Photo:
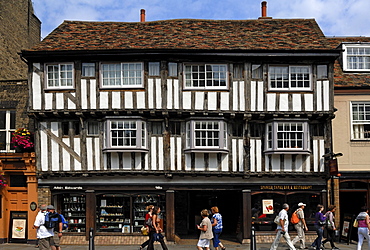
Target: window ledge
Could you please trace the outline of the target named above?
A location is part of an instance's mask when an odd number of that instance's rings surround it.
[[[184,153],[219,153],[228,154],[229,152],[229,150],[227,149],[218,149],[220,148],[215,149],[209,148],[196,149],[192,148],[194,149],[186,149],[185,148]]]
[[[303,154],[308,155],[312,153],[308,150],[293,150],[295,149],[290,150],[286,149],[287,150],[267,150],[263,152],[267,155],[276,154]]]
[[[142,148],[107,148],[102,150],[105,153],[110,153],[127,152],[140,152],[145,153],[149,151],[148,149]]]

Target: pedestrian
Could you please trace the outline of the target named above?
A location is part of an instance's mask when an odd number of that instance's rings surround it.
[[[210,241],[213,237],[212,229],[212,225],[210,219],[208,218],[209,214],[208,210],[206,209],[204,209],[201,211],[202,221],[200,225],[197,225],[197,229],[198,229],[201,231],[197,245],[197,249],[200,250],[204,249],[206,250],[210,250]]]
[[[53,229],[48,229],[44,226],[45,222],[45,215],[47,212],[47,205],[40,205],[40,210],[35,219],[34,226],[37,230],[37,238],[39,239],[38,244],[40,250],[49,250],[51,245],[50,244],[51,239],[54,234]]]
[[[61,250],[60,243],[60,239],[62,236],[62,231],[63,225],[62,220],[59,214],[55,212],[55,209],[53,205],[48,205],[47,208],[48,213],[50,218],[57,218],[57,222],[55,227],[53,228],[54,232],[54,234],[50,241],[50,245],[52,250]]]
[[[356,218],[356,219],[358,222],[358,239],[357,250],[361,250],[364,239],[367,239],[368,245],[368,250],[370,250],[370,235],[369,237],[370,229],[370,221],[368,212],[369,212],[367,207],[365,206],[361,208],[361,211]]]
[[[288,227],[289,223],[287,211],[289,210],[289,205],[286,203],[285,202],[282,206],[283,209],[279,212],[278,217],[279,223],[276,230],[277,232],[275,239],[270,248],[270,250],[276,250],[279,244],[281,236],[282,238],[282,235],[285,239],[288,245],[291,250],[295,250],[295,248],[292,242],[291,241],[288,231]]]
[[[152,217],[152,213],[154,206],[152,205],[150,205],[146,207],[147,211],[148,211],[146,215],[145,216],[145,220],[144,225],[147,229],[148,233],[150,230],[150,229],[148,225],[147,224],[147,223],[150,217],[151,219]],[[143,243],[140,245],[139,250],[140,250],[146,247],[147,246],[148,246],[150,239],[147,240]]]
[[[161,233],[162,231],[162,229],[159,224],[160,220],[158,217],[159,214],[161,210],[160,207],[154,207],[152,213],[152,227],[149,232],[149,239],[148,250],[154,250],[154,241],[156,241],[160,242],[161,245],[163,250],[168,250],[168,249],[164,241],[163,236]]]
[[[324,206],[319,204],[318,203],[315,215],[315,221],[314,225],[316,230],[317,236],[317,237],[313,243],[312,243],[311,247],[316,248],[316,250],[320,250],[320,248],[325,248],[322,246],[323,228],[325,224],[326,217],[323,215],[322,211],[324,210]]]
[[[298,203],[298,209],[294,212],[296,213],[299,220],[299,222],[295,224],[294,225],[295,228],[297,232],[297,236],[292,240],[293,245],[299,241],[300,241],[300,247],[301,249],[305,249],[307,248],[305,245],[305,231],[308,231],[308,229],[304,216],[304,209],[306,206],[307,205],[302,202]]]
[[[339,248],[335,246],[334,242],[335,234],[336,227],[335,226],[334,217],[335,219],[334,213],[336,209],[336,206],[334,205],[330,205],[328,208],[328,210],[325,215],[327,223],[326,224],[327,236],[328,236],[322,243],[323,248],[326,242],[330,242],[332,250],[339,249]]]
[[[212,222],[213,241],[213,247],[217,250],[219,249],[219,245],[220,246],[222,250],[227,249],[223,245],[219,239],[220,234],[221,235],[223,227],[222,216],[219,212],[219,210],[217,206],[215,206],[211,208],[212,215],[213,213],[211,224]]]

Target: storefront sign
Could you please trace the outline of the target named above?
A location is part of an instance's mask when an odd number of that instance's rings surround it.
[[[80,186],[54,186],[53,189],[56,190],[81,190],[84,188]]]
[[[263,199],[262,202],[263,210],[263,214],[272,214],[274,213],[273,200],[274,199]]]
[[[264,190],[313,190],[312,185],[264,185],[259,187],[261,188],[259,189]]]
[[[350,243],[353,229],[353,223],[355,216],[350,214],[344,214],[343,218],[343,222],[341,236],[341,240],[345,241],[348,245]]]
[[[12,238],[17,239],[25,239],[26,229],[26,219],[13,219],[12,232]]]

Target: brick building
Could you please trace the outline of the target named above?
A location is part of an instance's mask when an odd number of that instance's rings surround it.
[[[38,205],[36,172],[35,169],[35,154],[31,152],[16,152],[14,145],[11,145],[11,133],[18,128],[27,128],[33,131],[33,121],[31,122],[27,115],[28,101],[28,88],[27,83],[28,73],[28,65],[20,58],[19,53],[22,49],[30,48],[40,41],[40,30],[41,22],[34,14],[31,0],[20,0],[16,1],[0,0],[0,18],[1,22],[0,31],[0,174],[6,179],[7,187],[0,187],[0,243],[9,242],[27,242],[27,240],[36,238],[35,231],[31,228],[37,211],[32,211],[29,205],[33,202]]]

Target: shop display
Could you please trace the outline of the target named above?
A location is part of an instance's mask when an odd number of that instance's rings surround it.
[[[147,206],[152,205],[161,207],[161,215],[159,215],[159,218],[163,218],[163,217],[165,213],[165,206],[164,195],[153,195],[149,194],[145,195],[137,195],[134,199],[133,210],[134,214],[133,223],[133,232],[136,233],[141,233],[141,228],[144,224],[145,220],[145,216],[147,212]],[[163,224],[162,227],[163,229]]]
[[[86,215],[85,208],[86,208],[85,204],[86,200],[85,195],[71,194],[65,194],[63,198],[63,212],[62,212],[64,216],[69,223],[69,226],[67,230],[69,232],[85,232],[86,230],[86,218],[85,213]]]

